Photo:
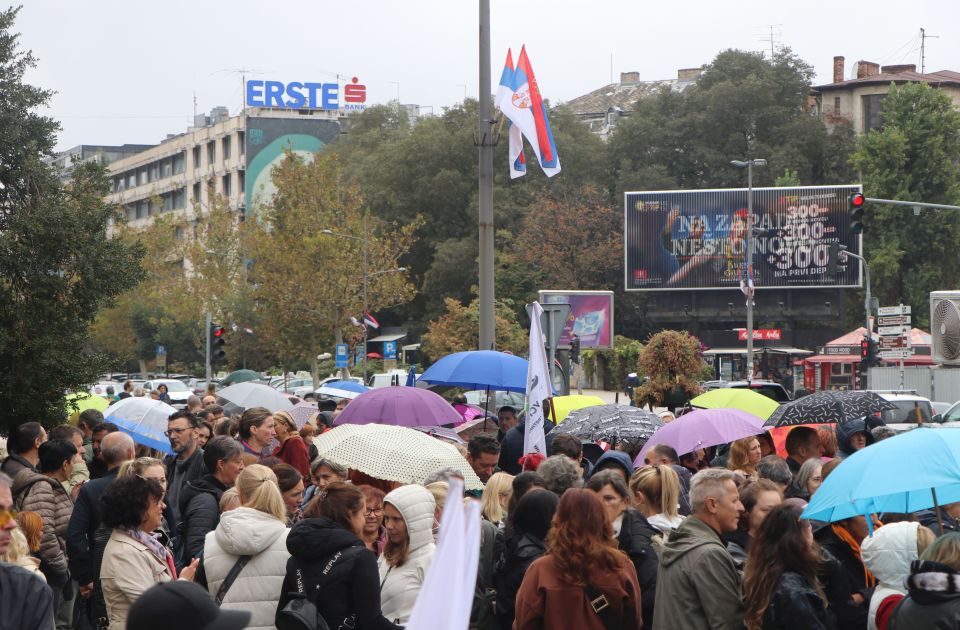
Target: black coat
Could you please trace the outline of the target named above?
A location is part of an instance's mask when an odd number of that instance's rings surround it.
[[[227,488],[214,476],[207,474],[200,479],[187,483],[180,493],[178,510],[181,517],[178,533],[180,540],[179,567],[186,566],[194,558],[200,557],[204,548],[204,540],[207,533],[216,529],[220,515],[219,502]]]
[[[198,480],[208,473],[204,461],[202,448],[197,447],[194,453],[184,462],[184,466],[177,473],[177,454],[168,455],[164,460],[164,464],[166,471],[166,477],[168,485],[167,497],[173,499],[176,522],[169,524],[175,529],[179,524],[180,516],[179,509],[181,493],[189,482]]]
[[[515,614],[516,595],[521,585],[525,572],[534,561],[546,552],[545,542],[531,533],[525,533],[510,539],[507,543],[503,554],[498,563],[494,579],[496,590],[495,615],[500,630],[512,630]]]
[[[911,574],[908,580],[908,594],[897,606],[892,613],[887,626],[888,630],[911,630],[915,629],[934,630],[956,629],[960,624],[960,575],[949,567],[935,562],[923,561],[913,561],[911,569]]]
[[[54,598],[50,587],[38,576],[24,568],[0,562],[0,630],[47,630],[54,626],[53,608]]]
[[[940,508],[940,522],[937,518],[937,511],[933,509],[925,510],[917,513],[917,519],[921,525],[925,526],[931,529],[938,537],[946,533],[955,532],[960,531],[960,521],[952,517],[942,508]],[[941,520],[943,526],[941,530],[940,524]]]
[[[862,562],[855,556],[850,548],[834,534],[829,524],[815,532],[815,539],[821,546],[821,566],[818,576],[836,620],[839,628],[857,630],[866,628],[869,606],[873,588],[866,588]],[[859,592],[864,598],[864,604],[856,604],[852,599],[853,594]]]
[[[523,471],[518,459],[524,456],[524,444],[525,420],[512,427],[503,437],[498,465],[499,469],[512,475],[516,475]],[[549,420],[545,420],[544,432],[549,435],[555,425]]]
[[[92,548],[95,535],[101,523],[101,509],[100,498],[116,478],[119,468],[114,468],[101,478],[90,481],[83,485],[76,499],[67,530],[67,552],[69,568],[74,580],[82,586],[93,582],[97,574],[93,565]]]
[[[814,586],[806,577],[791,571],[781,574],[763,617],[763,630],[830,630],[834,626],[827,612],[825,603]]]
[[[278,613],[297,591],[297,568],[301,570],[305,591],[316,604],[320,613],[332,628],[336,628],[352,615],[356,616],[355,630],[397,630],[397,626],[384,617],[381,610],[379,573],[375,557],[354,534],[327,518],[303,519],[293,526],[287,537],[287,549],[291,553],[278,604]],[[322,571],[337,552],[345,552],[353,548],[359,548],[363,551],[341,555],[327,576],[322,576]]]
[[[650,525],[641,513],[631,508],[624,511],[618,541],[619,548],[629,556],[634,565],[641,590],[641,598],[643,619],[652,622],[654,609],[659,561],[659,557],[652,545],[651,538],[661,533]]]

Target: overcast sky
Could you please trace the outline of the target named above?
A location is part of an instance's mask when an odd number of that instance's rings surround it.
[[[22,0],[25,5],[15,26],[24,47],[33,50],[39,66],[27,76],[33,84],[56,90],[48,114],[62,122],[59,149],[81,144],[157,143],[168,133],[183,132],[193,118],[194,96],[200,113],[225,104],[234,115],[242,105],[241,70],[246,68],[248,78],[323,83],[356,76],[368,86],[368,104],[399,100],[440,109],[478,95],[478,0],[377,0],[329,1],[169,0]],[[638,71],[642,80],[675,79],[677,69],[703,65],[723,49],[770,50],[771,26],[776,45],[787,45],[817,69],[817,83],[830,82],[833,55],[845,55],[848,71],[859,58],[886,64],[920,62],[920,27],[940,39],[927,39],[927,70],[960,69],[960,40],[950,34],[960,21],[960,1],[915,0],[906,5],[889,0],[783,2],[746,0],[734,3],[705,0],[654,3],[637,0],[492,0],[492,78],[497,83],[507,49],[525,44],[544,96],[554,102],[569,100],[610,83],[611,71],[617,81],[621,71]]]

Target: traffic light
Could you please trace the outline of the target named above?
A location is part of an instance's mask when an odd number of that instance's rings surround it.
[[[850,225],[851,233],[856,234],[862,233],[865,227],[863,221],[864,210],[866,198],[862,193],[855,192],[850,194],[848,199],[849,203]]]
[[[570,354],[571,362],[575,364],[580,364],[580,358],[581,344],[579,336],[574,335],[570,342]]]
[[[864,336],[861,341],[861,367],[868,367],[876,364],[878,359],[877,354],[877,342],[869,336]]]
[[[225,345],[225,328],[216,323],[210,325],[209,337],[210,341],[210,361],[211,365],[216,365],[223,362],[226,358]]]

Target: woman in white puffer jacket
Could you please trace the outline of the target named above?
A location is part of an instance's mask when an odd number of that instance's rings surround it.
[[[878,630],[877,616],[880,605],[886,599],[892,596],[897,596],[896,601],[908,593],[906,583],[911,571],[911,565],[935,539],[934,532],[916,522],[895,522],[879,528],[861,544],[862,562],[873,574],[877,581],[876,587],[871,597],[868,615],[868,630]]]
[[[405,625],[408,621],[418,594],[434,554],[433,526],[436,503],[431,492],[419,485],[408,485],[392,490],[384,499],[384,523],[388,536],[388,541],[379,560],[379,569],[381,584],[381,603],[383,616],[399,625]]]
[[[242,506],[223,514],[216,529],[205,536],[203,567],[210,595],[215,598],[222,583],[241,555],[251,557],[223,598],[222,608],[250,611],[252,616],[248,629],[273,629],[276,610],[286,572],[287,561],[290,556],[286,546],[288,530],[285,524],[286,512],[276,475],[267,467],[260,465],[250,465],[237,476],[236,485]]]

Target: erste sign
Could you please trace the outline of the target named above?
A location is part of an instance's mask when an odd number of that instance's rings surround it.
[[[316,109],[327,110],[348,109],[364,109],[366,99],[366,86],[359,83],[359,78],[353,77],[350,83],[343,86],[342,103],[340,83],[296,82],[283,83],[279,81],[247,80],[245,102],[248,107],[268,107],[292,109]]]

